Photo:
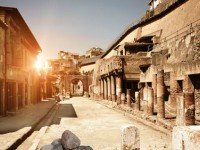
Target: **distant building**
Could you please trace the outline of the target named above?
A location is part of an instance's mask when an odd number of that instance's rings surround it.
[[[50,69],[46,77],[50,79],[50,76],[52,80],[51,82],[55,92],[54,95],[57,93],[61,93],[64,95],[71,95],[69,96],[78,95],[82,95],[85,93],[83,92],[88,92],[88,76],[86,75],[81,75],[80,70],[80,66],[79,68],[80,63],[80,59],[82,59],[82,57],[77,54],[63,51],[60,51],[58,54],[59,59],[53,59],[49,60],[49,64],[51,67],[51,71]],[[47,93],[51,93],[50,95],[48,94],[47,96],[53,96],[53,93],[47,91]],[[56,77],[56,79],[54,78],[51,77]],[[51,90],[52,92],[52,89],[48,89]],[[49,80],[48,83],[50,83]]]
[[[86,56],[85,54],[86,58],[90,58],[98,56],[102,54],[103,54],[104,51],[100,48],[96,47],[94,47],[92,48],[87,51],[86,52]]]
[[[101,55],[98,56],[89,58],[87,58],[83,59],[80,64],[80,70],[81,74],[90,75],[92,76],[94,70],[95,64],[98,59],[100,59]]]
[[[4,115],[10,112],[14,112],[23,107],[31,103],[35,103],[39,102],[41,98],[40,88],[40,79],[34,67],[36,57],[41,50],[39,45],[26,23],[19,12],[16,8],[6,7],[0,7],[0,67],[0,111],[0,116]]]

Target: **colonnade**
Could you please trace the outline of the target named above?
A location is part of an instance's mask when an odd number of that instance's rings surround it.
[[[120,102],[121,100],[122,84],[122,76],[118,76],[110,75],[112,76],[108,76],[100,79],[100,98],[103,99],[115,102],[122,103]]]
[[[182,81],[182,85],[179,84],[175,77],[173,72],[171,72],[170,75],[170,100],[169,105],[175,107],[177,111],[175,112],[176,114],[176,124],[179,125],[194,125],[195,123],[195,107],[194,92],[192,82],[189,76],[185,75],[184,79]],[[164,81],[164,70],[158,70],[156,74],[153,75],[152,86],[153,87],[147,87],[147,93],[146,91],[147,97],[147,106],[144,111],[149,115],[153,115],[154,112],[157,112],[157,118],[165,119],[166,118],[165,105],[165,91],[166,89]],[[135,98],[136,100],[135,107],[139,112],[141,109],[141,102],[144,92],[142,88],[141,90],[135,93]]]
[[[193,86],[191,81],[188,75],[185,76],[182,82],[183,82],[183,89],[181,92],[181,88],[176,79],[173,72],[171,72],[170,75],[170,98],[169,105],[171,105],[176,108],[177,112],[175,112],[177,117],[176,118],[177,125],[191,125],[195,124],[195,110],[194,93],[192,90]],[[164,119],[166,118],[165,105],[165,96],[166,88],[164,80],[164,70],[158,70],[156,74],[153,75],[153,77],[152,84],[148,85],[146,82],[143,86],[146,84],[147,89],[145,92],[143,87],[140,88],[140,90],[135,92],[135,109],[139,111],[141,110],[141,102],[143,99],[145,93],[147,102],[145,107],[144,108],[144,112],[149,115],[153,115],[156,111],[157,115],[157,118]],[[122,91],[122,76],[121,76],[109,75],[111,76],[107,76],[100,79],[100,99],[104,99],[110,101],[117,102],[117,104],[125,104],[125,98],[127,101],[127,105],[128,107],[132,107],[131,102],[131,89],[127,89],[126,93],[127,93],[126,97],[125,95]]]

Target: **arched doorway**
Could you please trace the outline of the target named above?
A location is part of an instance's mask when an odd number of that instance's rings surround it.
[[[84,90],[83,86],[83,82],[79,79],[73,79],[71,82],[70,87],[71,95],[74,96],[83,96]]]

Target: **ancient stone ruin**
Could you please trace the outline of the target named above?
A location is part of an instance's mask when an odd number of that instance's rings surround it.
[[[48,145],[44,145],[40,150],[94,150],[89,146],[81,146],[81,142],[80,140],[75,134],[68,130],[65,130],[63,133],[61,138],[59,139],[55,139],[52,143]]]

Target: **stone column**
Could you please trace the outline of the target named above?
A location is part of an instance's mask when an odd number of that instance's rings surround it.
[[[140,92],[135,92],[135,96],[136,104],[136,110],[140,111]]]
[[[148,105],[147,111],[148,115],[153,115],[154,99],[154,93],[153,88],[149,87],[148,88],[148,102],[147,107]]]
[[[108,91],[108,99],[110,102],[111,98],[111,81],[110,77],[107,77]]]
[[[187,75],[185,75],[183,83],[184,100],[185,108],[184,107],[185,112],[185,125],[194,125],[195,123],[195,105],[194,90],[194,85],[193,85],[191,80],[189,76]]]
[[[177,101],[177,108],[176,121],[176,125],[179,126],[184,126],[185,124],[185,110],[184,97],[183,93],[180,93],[176,95]]]
[[[121,99],[122,87],[122,77],[121,76],[117,76],[116,79],[116,89],[117,99],[117,103],[120,104],[121,103]]]
[[[169,103],[170,107],[175,108],[176,108],[176,102],[178,90],[178,83],[175,78],[175,73],[174,72],[170,72],[170,98]]]
[[[103,93],[104,95],[104,84],[103,79],[100,79],[101,85],[101,91],[100,96],[102,100],[104,98]]]
[[[122,93],[121,96],[121,102],[124,106],[125,103],[125,98],[126,100],[125,95],[125,93]]]
[[[187,93],[189,92],[185,93],[179,94],[177,96],[177,110],[176,125],[179,126],[183,126],[194,125],[195,123],[195,110],[194,97],[194,93]]]
[[[105,78],[104,81],[104,99],[107,100],[108,99],[107,90],[107,82]]]
[[[160,118],[165,118],[165,108],[164,93],[164,87],[165,89],[164,84],[164,70],[159,70],[157,76],[157,117]]]
[[[152,84],[153,90],[154,94],[153,92],[154,106],[154,110],[157,111],[155,110],[157,103],[157,74],[153,74],[153,80]]]
[[[131,89],[127,89],[127,106],[130,107],[131,107]]]
[[[111,87],[112,101],[115,102],[116,100],[116,95],[115,82],[114,83],[115,77],[113,76],[111,76]]]
[[[185,109],[184,108],[185,112],[185,124],[186,126],[190,125],[194,125],[195,123],[195,104],[194,97],[194,93],[184,93],[184,97]]]

